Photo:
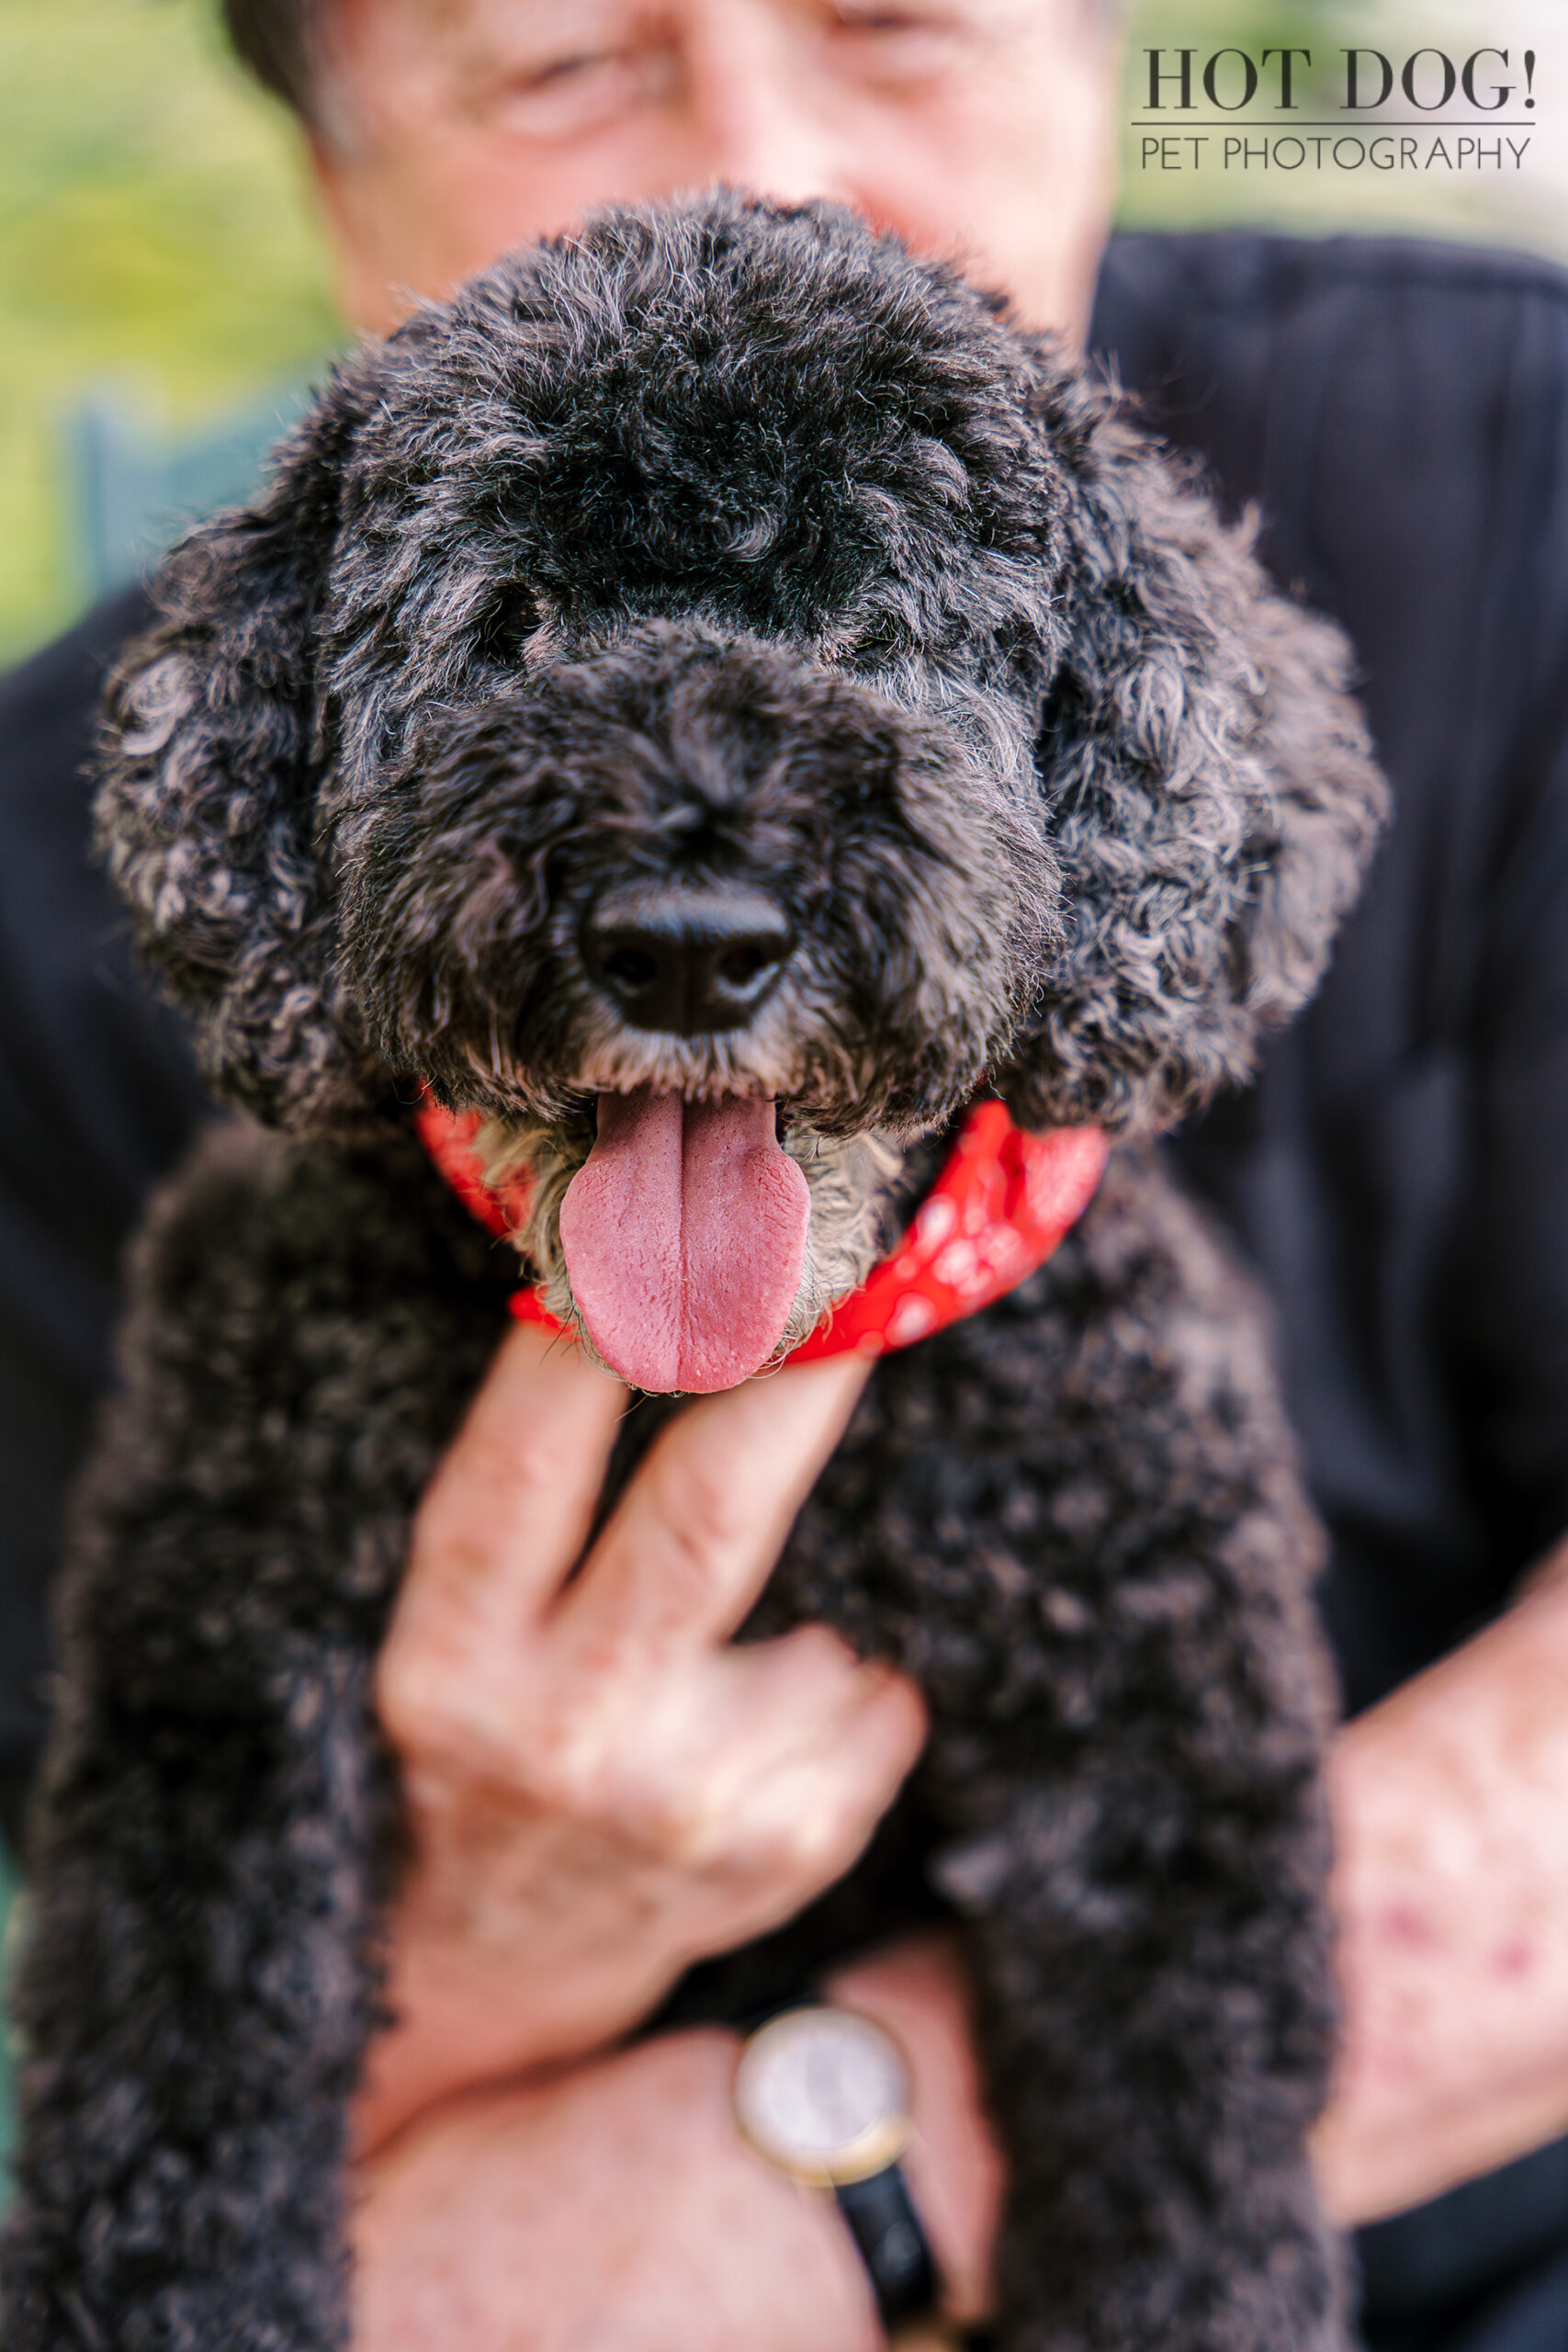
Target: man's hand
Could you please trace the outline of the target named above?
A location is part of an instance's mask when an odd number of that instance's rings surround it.
[[[356,2352],[882,2352],[885,2343],[863,2268],[831,2200],[797,2188],[748,2150],[731,2120],[730,2092],[739,2044],[734,2035],[711,2031],[666,2035],[513,2089],[460,2097],[421,2117],[361,2168],[354,2222]],[[916,2139],[905,2163],[946,2291],[946,2316],[960,2323],[984,2316],[1001,2175],[981,2117],[960,1969],[945,1940],[927,1938],[856,1964],[829,1987],[833,1996],[880,2018],[910,2052]]]
[[[664,1435],[574,1577],[625,1394],[576,1353],[524,1329],[510,1338],[420,1514],[405,1591],[380,1666],[382,1719],[404,1763],[417,1857],[393,1922],[395,2027],[378,2046],[360,2136],[368,2149],[446,2094],[596,2052],[644,2016],[692,1959],[733,1946],[790,1915],[850,1866],[918,1753],[925,1720],[916,1693],[818,1629],[739,1650],[727,1642],[762,1585],[795,1511],[850,1414],[863,1374],[846,1360],[785,1373],[697,1406]],[[1568,2126],[1568,1555],[1511,1613],[1342,1733],[1331,1763],[1346,2052],[1314,2152],[1328,2209],[1345,2224],[1398,2211]],[[389,2184],[441,2165],[522,2175],[552,2132],[604,2130],[624,2149],[614,2117],[624,2087],[631,2114],[659,2071],[642,2052],[625,2054],[576,2075],[443,2108],[370,2171],[372,2216],[392,2211]],[[679,2038],[681,2049],[715,2049],[712,2036]]]
[[[358,2122],[361,2146],[372,2148],[420,2108],[453,2090],[596,2051],[646,2015],[692,1961],[736,1946],[788,1918],[850,1867],[919,1752],[926,1717],[914,1687],[817,1627],[763,1645],[730,1645],[860,1391],[866,1367],[850,1358],[785,1371],[694,1406],[658,1441],[579,1574],[570,1574],[585,1542],[626,1392],[576,1351],[524,1327],[508,1337],[416,1520],[406,1583],[378,1667],[380,1720],[401,1761],[415,1858],[392,1919],[391,2000],[397,2022],[377,2046]]]

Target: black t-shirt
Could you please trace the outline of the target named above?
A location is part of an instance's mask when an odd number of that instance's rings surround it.
[[[1495,1613],[1527,1565],[1568,1527],[1568,278],[1544,264],[1411,244],[1228,236],[1116,238],[1103,269],[1092,337],[1165,435],[1203,459],[1231,509],[1257,503],[1271,569],[1349,630],[1397,817],[1318,1000],[1270,1048],[1259,1084],[1221,1105],[1173,1146],[1189,1178],[1226,1219],[1273,1295],[1285,1381],[1334,1552],[1323,1601],[1349,1704],[1362,1706]],[[175,1159],[202,1105],[176,1024],[153,1011],[130,972],[124,923],[86,860],[88,741],[96,678],[146,609],[128,595],[0,685],[0,1787],[13,1804],[35,1754],[45,1712],[40,1597],[58,1548],[60,1498],[107,1370],[118,1252],[152,1180]],[[1568,2342],[1568,2145],[1363,2236],[1376,2342],[1393,2352],[1560,2352]],[[1499,2313],[1498,2296],[1534,2294],[1551,2335]]]
[[[1325,1607],[1351,1707],[1365,1705],[1495,1612],[1523,1568],[1568,1528],[1568,279],[1550,266],[1445,249],[1336,241],[1129,238],[1116,243],[1106,270],[1094,330],[1168,438],[1202,454],[1232,509],[1257,503],[1269,568],[1349,631],[1378,752],[1394,786],[1395,819],[1317,1000],[1270,1047],[1259,1085],[1217,1107],[1175,1146],[1189,1178],[1221,1209],[1263,1274],[1278,1308],[1280,1353],[1313,1485],[1335,1539]]]

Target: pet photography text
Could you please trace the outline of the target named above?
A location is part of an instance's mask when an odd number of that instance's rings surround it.
[[[1431,44],[1392,54],[1370,45],[1315,51],[1310,47],[1145,47],[1141,52],[1142,74],[1134,75],[1133,153],[1138,171],[1157,174],[1205,172],[1519,174],[1539,131],[1536,50],[1488,43],[1463,52]]]

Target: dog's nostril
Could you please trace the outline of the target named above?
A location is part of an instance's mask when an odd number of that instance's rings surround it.
[[[603,959],[604,975],[617,990],[632,992],[653,986],[659,975],[659,960],[649,952],[630,947],[620,947]]]
[[[760,892],[730,888],[685,886],[615,894],[593,908],[582,926],[581,947],[589,972],[631,1025],[690,1035],[739,1026],[760,1006],[781,975],[793,946],[793,932],[781,909]]]
[[[721,957],[716,967],[721,982],[734,988],[748,988],[765,971],[773,967],[779,960],[778,956],[761,947],[750,946],[735,949]]]

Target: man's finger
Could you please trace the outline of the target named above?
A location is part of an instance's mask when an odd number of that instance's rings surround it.
[[[818,1736],[783,1752],[772,1770],[754,1776],[743,1804],[743,1837],[730,1836],[737,1849],[805,1888],[791,1909],[843,1874],[863,1849],[921,1754],[930,1719],[916,1685],[888,1668],[863,1668],[830,1720],[818,1725]]]
[[[562,1599],[558,1622],[563,1635],[611,1661],[672,1642],[703,1644],[724,1640],[742,1623],[766,1580],[796,1512],[842,1432],[868,1374],[866,1362],[847,1355],[759,1379],[693,1407],[661,1435],[632,1482],[581,1574]]]
[[[916,1686],[886,1668],[870,1666],[839,1686],[829,1704],[807,1704],[806,1722],[796,1728],[777,1720],[759,1752],[717,1756],[718,1769],[687,1781],[661,1826],[663,1842],[683,1869],[716,1873],[737,1888],[751,1887],[744,1927],[748,1936],[782,1922],[850,1869],[919,1758],[929,1718]],[[768,1703],[783,1696],[791,1677],[785,1673]]]
[[[621,1385],[589,1363],[581,1350],[522,1324],[507,1334],[456,1439],[437,1471],[415,1520],[409,1567],[383,1652],[378,1678],[383,1715],[421,1695],[411,1685],[435,1690],[497,1654],[511,1655],[518,1634],[565,1579],[585,1542],[626,1395]]]

